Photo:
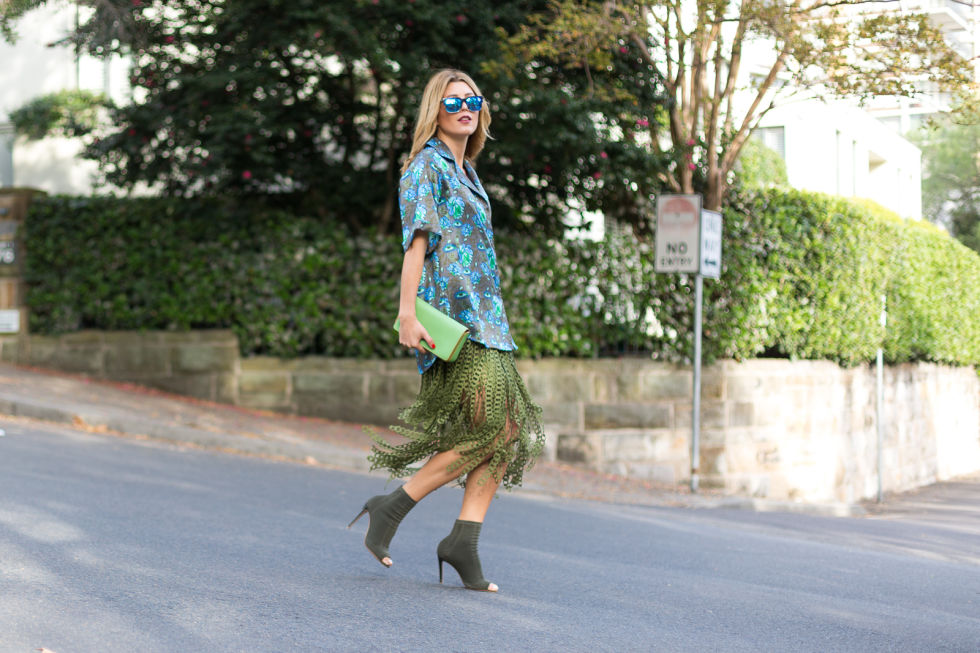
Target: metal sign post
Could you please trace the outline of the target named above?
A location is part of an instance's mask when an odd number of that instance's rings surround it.
[[[703,277],[719,279],[721,271],[721,253],[722,215],[717,211],[701,210],[701,195],[663,195],[658,198],[655,271],[659,273],[668,272],[695,273],[695,281],[692,399],[691,471],[690,486],[693,493],[699,490],[700,459],[700,419],[703,291]]]
[[[877,503],[881,503],[883,498],[883,450],[884,428],[883,424],[884,414],[883,408],[884,400],[883,355],[883,349],[880,345],[876,353],[876,425],[877,447],[877,492],[876,499]],[[879,322],[883,332],[887,325],[887,312],[886,295],[881,295],[881,310]]]

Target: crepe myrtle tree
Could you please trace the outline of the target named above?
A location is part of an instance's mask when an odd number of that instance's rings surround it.
[[[574,0],[552,0],[548,10],[531,16],[525,26],[505,36],[504,49],[510,59],[531,68],[538,59],[560,60],[565,67],[587,70],[596,85],[622,98],[633,98],[649,132],[645,143],[671,160],[662,173],[662,183],[677,193],[703,192],[706,208],[719,210],[742,148],[767,111],[788,94],[803,93],[822,98],[847,97],[863,99],[878,95],[915,96],[924,80],[946,89],[960,89],[969,83],[970,66],[955,53],[925,15],[899,12],[899,1],[831,0],[660,0],[585,2]],[[639,96],[647,90],[622,84],[610,62],[625,51],[636,61],[649,65],[665,86],[668,103],[645,104]],[[764,69],[745,83],[743,73],[743,50],[752,42],[768,43],[772,51]]]

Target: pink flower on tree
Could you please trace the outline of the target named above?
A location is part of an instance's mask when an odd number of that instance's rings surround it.
[[[242,178],[246,180],[250,180],[252,177],[252,173],[248,170],[247,170],[242,173]]]
[[[648,127],[649,123],[648,119],[644,118],[641,118],[636,121],[637,126],[642,127]]]

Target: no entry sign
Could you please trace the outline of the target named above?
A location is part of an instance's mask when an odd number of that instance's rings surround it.
[[[692,491],[698,491],[700,471],[700,413],[703,280],[705,276],[718,279],[721,273],[722,215],[717,211],[702,210],[701,195],[662,195],[658,198],[657,215],[655,272],[660,273],[678,272],[694,274],[695,299],[694,304],[694,336],[692,400],[691,473],[690,483]]]
[[[701,197],[697,195],[662,195],[658,197],[657,212],[656,249],[655,272],[676,272],[695,273],[699,272],[700,256],[699,228],[701,209]]]
[[[721,252],[722,218],[721,213],[701,209],[701,195],[673,195],[662,195],[658,198],[657,215],[655,271],[659,273],[681,272],[698,274],[717,279],[721,271]]]

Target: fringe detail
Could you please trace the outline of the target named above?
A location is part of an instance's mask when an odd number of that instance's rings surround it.
[[[439,360],[423,374],[419,394],[414,403],[400,413],[399,418],[407,426],[391,426],[392,430],[408,438],[407,442],[394,447],[372,432],[374,443],[370,457],[371,469],[388,469],[393,477],[403,477],[418,471],[413,465],[443,451],[454,450],[463,455],[448,468],[460,474],[456,482],[465,487],[466,475],[484,461],[489,461],[489,474],[507,489],[521,485],[524,471],[532,466],[544,448],[544,435],[540,424],[541,408],[533,403],[517,370],[512,353],[489,348],[468,340],[456,361],[451,363]]]

